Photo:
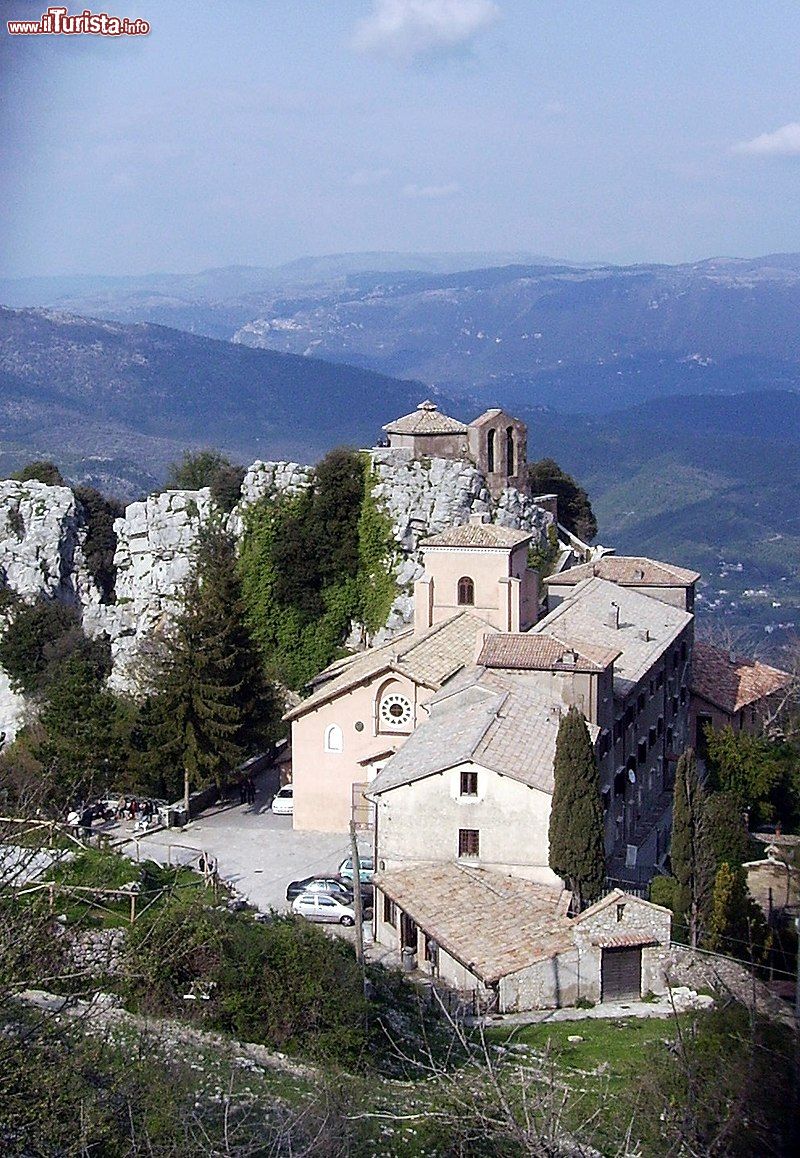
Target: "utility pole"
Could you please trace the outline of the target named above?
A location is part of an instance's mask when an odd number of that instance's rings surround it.
[[[797,957],[797,971],[795,1000],[795,1016],[798,1027],[800,1025],[800,917],[795,917],[795,926],[798,940]]]
[[[360,861],[356,835],[356,828],[355,821],[351,819],[350,826],[351,857],[353,872],[353,886],[355,922],[355,948],[356,960],[363,972],[364,964],[363,908],[362,904],[360,870]]]

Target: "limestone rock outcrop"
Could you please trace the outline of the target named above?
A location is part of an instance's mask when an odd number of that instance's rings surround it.
[[[119,690],[136,687],[134,675],[143,645],[172,619],[177,608],[182,588],[190,572],[201,528],[211,513],[212,502],[208,488],[197,491],[167,491],[128,505],[123,518],[115,521],[114,528],[117,535],[115,604],[90,609],[84,616],[84,625],[89,634],[107,633],[111,640],[113,667],[111,686]]]
[[[82,610],[84,626],[90,635],[109,634],[114,664],[111,685],[119,690],[135,690],[140,656],[154,634],[167,628],[176,610],[182,588],[191,568],[201,527],[213,510],[209,491],[168,491],[128,505],[124,517],[114,523],[117,538],[115,603],[105,606],[84,562],[82,546],[85,535],[72,493],[68,488],[3,482],[0,486],[0,573],[11,588],[28,600],[40,595],[69,602]],[[471,462],[440,459],[413,460],[407,450],[378,449],[372,452],[376,481],[374,494],[390,518],[397,547],[396,577],[398,594],[380,638],[386,638],[411,622],[413,584],[422,572],[420,540],[452,525],[467,522],[471,512],[488,512],[495,522],[544,534],[553,517],[518,490],[508,489],[494,503],[482,475]],[[255,462],[246,472],[240,502],[227,519],[227,526],[236,537],[242,536],[247,507],[265,495],[297,494],[309,485],[310,468],[296,463]]]
[[[29,601],[42,597],[58,600],[82,610],[99,607],[100,591],[88,571],[82,550],[86,532],[75,497],[68,487],[46,485],[37,481],[21,482],[4,480],[0,482],[0,584]],[[12,740],[21,723],[25,707],[25,700],[11,690],[5,673],[0,670],[0,733],[5,733],[6,742]]]
[[[87,569],[82,549],[86,533],[73,492],[67,487],[46,485],[37,481],[21,482],[4,480],[0,482],[0,576],[13,591],[28,599],[44,596],[77,606],[100,604],[100,593]]]

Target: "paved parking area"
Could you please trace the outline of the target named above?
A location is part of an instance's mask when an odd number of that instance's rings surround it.
[[[259,791],[254,806],[231,805],[212,808],[190,823],[184,830],[166,829],[133,837],[122,849],[128,856],[150,859],[165,863],[185,863],[194,859],[202,852],[210,853],[216,860],[220,877],[232,885],[261,911],[287,909],[286,888],[291,881],[316,873],[335,872],[340,862],[350,852],[349,837],[343,834],[294,832],[290,816],[273,816],[265,802],[265,792]],[[370,842],[359,841],[361,852],[372,853]]]

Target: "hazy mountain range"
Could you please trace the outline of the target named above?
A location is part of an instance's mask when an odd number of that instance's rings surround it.
[[[529,421],[529,458],[552,455],[588,487],[600,520],[600,538],[623,551],[644,552],[701,568],[709,585],[703,598],[719,621],[754,627],[768,641],[786,635],[800,619],[800,453],[800,347],[795,330],[800,308],[800,255],[709,261],[679,266],[573,266],[523,255],[492,255],[493,266],[465,269],[486,255],[356,254],[307,259],[273,270],[237,267],[187,277],[40,279],[0,283],[6,302],[57,305],[59,310],[0,310],[0,468],[7,471],[34,457],[53,457],[69,472],[129,497],[160,483],[166,465],[187,446],[216,445],[242,462],[258,457],[314,460],[335,443],[371,445],[385,422],[432,394],[451,412],[468,419],[486,405],[503,404]],[[147,323],[171,320],[174,330]],[[66,310],[110,320],[69,316]]]
[[[252,346],[350,364],[395,376],[418,379],[452,394],[516,406],[538,404],[573,413],[600,413],[670,394],[728,393],[775,388],[796,389],[800,383],[800,347],[795,328],[800,309],[800,255],[777,255],[756,259],[716,259],[678,266],[570,266],[539,258],[533,263],[499,264],[511,255],[493,255],[493,267],[465,269],[463,264],[483,255],[355,254],[301,260],[272,270],[243,267],[210,271],[191,277],[162,276],[125,279],[44,279],[0,283],[0,302],[53,308],[125,322],[152,322]]]
[[[337,443],[373,445],[383,422],[416,406],[423,388],[360,369],[245,347],[151,325],[124,325],[50,312],[0,309],[0,467],[7,471],[34,457],[54,458],[66,469],[84,477],[88,474],[128,498],[162,480],[165,468],[187,446],[217,446],[246,463],[258,458],[315,460]]]

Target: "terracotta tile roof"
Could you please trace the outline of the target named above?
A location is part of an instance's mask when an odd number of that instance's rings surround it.
[[[706,642],[697,641],[694,647],[692,665],[692,693],[731,714],[787,687],[794,678],[791,674],[753,660],[732,657],[729,653]]]
[[[600,935],[592,939],[592,944],[597,947],[606,948],[635,947],[642,947],[659,944],[659,938],[638,932]]]
[[[643,557],[630,557],[610,555],[547,577],[544,582],[549,585],[574,585],[587,578],[598,577],[623,586],[641,586],[664,587],[687,586],[697,581],[700,577],[699,573]]]
[[[421,541],[421,547],[486,548],[510,549],[533,538],[532,532],[518,530],[490,523],[469,524],[453,527]]]
[[[584,641],[599,649],[618,651],[614,672],[614,688],[617,695],[627,695],[693,619],[691,614],[671,605],[615,583],[598,578],[589,578],[580,583],[571,594],[532,629],[532,634],[549,634],[576,641]],[[618,611],[619,627],[609,626],[608,617],[615,604]]]
[[[477,662],[484,667],[523,670],[554,670],[603,671],[618,657],[619,650],[607,650],[595,647],[582,641],[578,643],[548,634],[508,633],[486,638]]]
[[[497,630],[470,612],[461,612],[417,635],[407,631],[380,647],[355,654],[344,664],[339,660],[315,678],[313,693],[284,715],[284,720],[293,720],[358,684],[367,682],[383,671],[391,670],[406,674],[415,682],[437,689],[460,668],[472,663],[479,634]]]
[[[567,916],[571,895],[566,891],[498,873],[451,863],[436,863],[376,873],[375,884],[407,913],[427,935],[434,938],[442,948],[487,984],[572,947],[572,923]]]
[[[419,404],[415,411],[390,422],[381,428],[388,433],[429,435],[448,434],[466,434],[468,429],[465,424],[440,412],[436,404],[428,399]]]

